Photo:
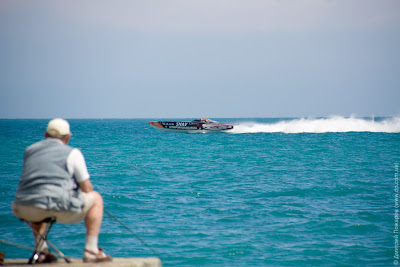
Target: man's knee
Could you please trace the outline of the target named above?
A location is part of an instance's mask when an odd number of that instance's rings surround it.
[[[93,194],[93,200],[94,204],[103,206],[103,199],[101,195],[96,191],[92,191],[91,193]]]

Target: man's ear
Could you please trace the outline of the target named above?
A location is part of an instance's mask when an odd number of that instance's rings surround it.
[[[71,134],[69,134],[65,136],[62,140],[65,144],[68,144],[70,140],[71,136]]]

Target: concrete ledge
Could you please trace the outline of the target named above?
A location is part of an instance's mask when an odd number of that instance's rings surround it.
[[[113,258],[112,262],[94,263],[83,263],[82,259],[72,259],[70,264],[66,263],[63,259],[58,259],[58,263],[46,264],[39,264],[36,266],[57,267],[161,267],[162,265],[160,259],[156,258]],[[28,259],[4,259],[4,266],[33,266],[27,264]]]

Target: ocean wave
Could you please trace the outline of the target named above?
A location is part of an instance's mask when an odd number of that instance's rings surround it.
[[[349,117],[333,116],[326,118],[304,118],[289,120],[284,120],[273,123],[243,122],[233,126],[235,127],[230,133],[280,133],[315,133],[338,132],[368,132],[391,133],[400,133],[400,117],[395,117],[376,120],[373,118],[363,118]]]

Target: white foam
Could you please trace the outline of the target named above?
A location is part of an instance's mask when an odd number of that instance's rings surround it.
[[[287,133],[314,133],[337,132],[373,132],[396,133],[400,133],[400,117],[394,117],[376,121],[374,118],[367,119],[363,118],[333,116],[326,118],[304,118],[289,120],[284,120],[274,123],[267,123],[245,122],[235,125],[231,133],[263,133],[261,132],[270,133],[278,132]]]

